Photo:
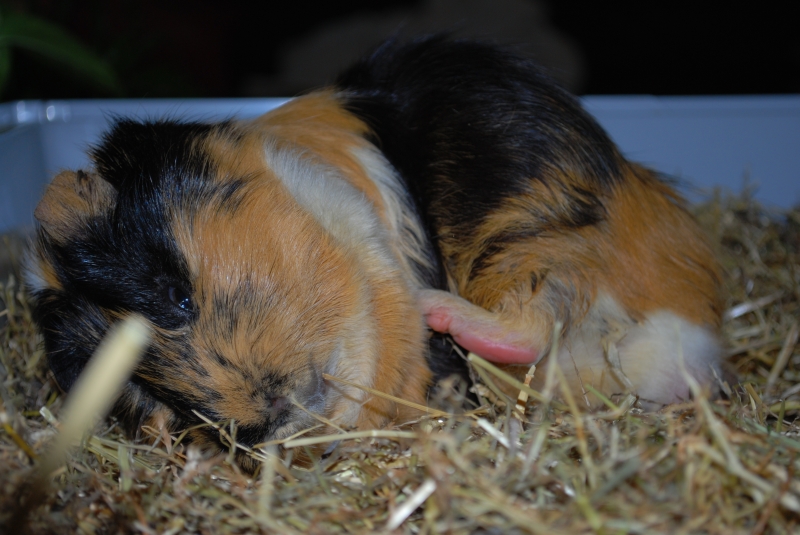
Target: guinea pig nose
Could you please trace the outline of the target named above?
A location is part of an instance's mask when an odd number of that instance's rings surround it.
[[[282,396],[267,396],[266,401],[269,407],[273,411],[278,412],[282,411],[287,408],[290,404],[289,398]]]
[[[274,424],[276,422],[286,417],[292,404],[290,399],[285,396],[263,393],[261,396],[261,400],[260,409],[262,414],[266,419]]]

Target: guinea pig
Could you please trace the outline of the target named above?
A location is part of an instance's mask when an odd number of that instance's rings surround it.
[[[683,370],[707,386],[720,364],[720,276],[712,250],[678,195],[651,171],[625,160],[609,137],[572,97],[527,60],[492,45],[437,36],[404,43],[388,42],[341,75],[332,87],[301,96],[255,120],[214,123],[118,120],[91,153],[91,168],[57,174],[35,211],[39,229],[28,264],[28,282],[51,369],[59,385],[67,391],[110,326],[135,311],[151,322],[155,338],[114,409],[130,433],[155,420],[175,430],[208,421],[236,421],[236,440],[249,446],[289,436],[315,424],[320,416],[343,428],[373,428],[419,415],[404,406],[324,378],[325,373],[421,404],[432,382],[453,372],[463,373],[463,362],[444,351],[442,336],[450,335],[460,346],[515,372],[549,366],[555,326],[562,326],[555,357],[570,389],[591,407],[600,404],[587,385],[608,396],[630,392],[654,407],[690,397]],[[189,437],[213,448],[222,446],[214,429],[200,426]],[[609,363],[609,340],[618,353],[619,365]],[[537,371],[533,386],[538,389],[545,374]]]

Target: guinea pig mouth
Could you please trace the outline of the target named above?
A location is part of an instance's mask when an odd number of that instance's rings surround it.
[[[250,448],[270,441],[283,439],[306,428],[310,428],[319,423],[318,419],[313,416],[317,414],[324,415],[327,404],[327,397],[328,388],[320,373],[314,371],[310,379],[302,385],[292,388],[290,393],[284,395],[263,393],[262,398],[262,419],[259,423],[238,425],[236,429],[236,442]]]
[[[280,430],[296,418],[292,409],[290,399],[283,397],[276,400],[276,405],[281,405],[282,409],[275,418],[266,420],[262,423],[258,424],[241,425],[236,428],[236,442],[248,447],[252,447],[276,437]]]

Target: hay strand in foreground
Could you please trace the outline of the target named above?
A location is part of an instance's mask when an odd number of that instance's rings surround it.
[[[41,503],[50,488],[49,481],[53,473],[66,462],[70,449],[92,430],[101,418],[105,417],[139,360],[149,341],[149,327],[142,318],[133,314],[114,328],[100,345],[76,382],[64,410],[64,421],[54,443],[37,467],[27,498],[10,519],[9,530],[13,533],[22,533],[25,529],[27,517],[30,511]]]

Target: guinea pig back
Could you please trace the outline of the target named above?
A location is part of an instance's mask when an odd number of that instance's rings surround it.
[[[342,75],[333,87],[301,97],[255,120],[216,123],[119,120],[92,151],[92,168],[57,174],[37,208],[38,235],[28,262],[28,281],[51,368],[60,386],[68,390],[109,326],[131,312],[142,313],[154,327],[155,339],[114,410],[133,434],[141,425],[159,423],[176,430],[207,420],[237,422],[237,440],[250,446],[286,436],[316,424],[316,414],[342,427],[370,428],[416,416],[399,405],[322,378],[326,373],[421,404],[433,379],[464,370],[439,342],[447,334],[465,348],[520,373],[535,362],[547,368],[555,325],[562,325],[556,358],[571,389],[591,407],[600,402],[585,388],[587,384],[608,396],[632,392],[654,407],[689,397],[683,370],[708,385],[719,362],[720,288],[717,263],[701,232],[675,193],[650,171],[625,161],[609,138],[575,100],[527,61],[488,45],[434,37],[401,45],[390,41]],[[213,428],[193,430],[191,439],[215,448],[221,446]]]

